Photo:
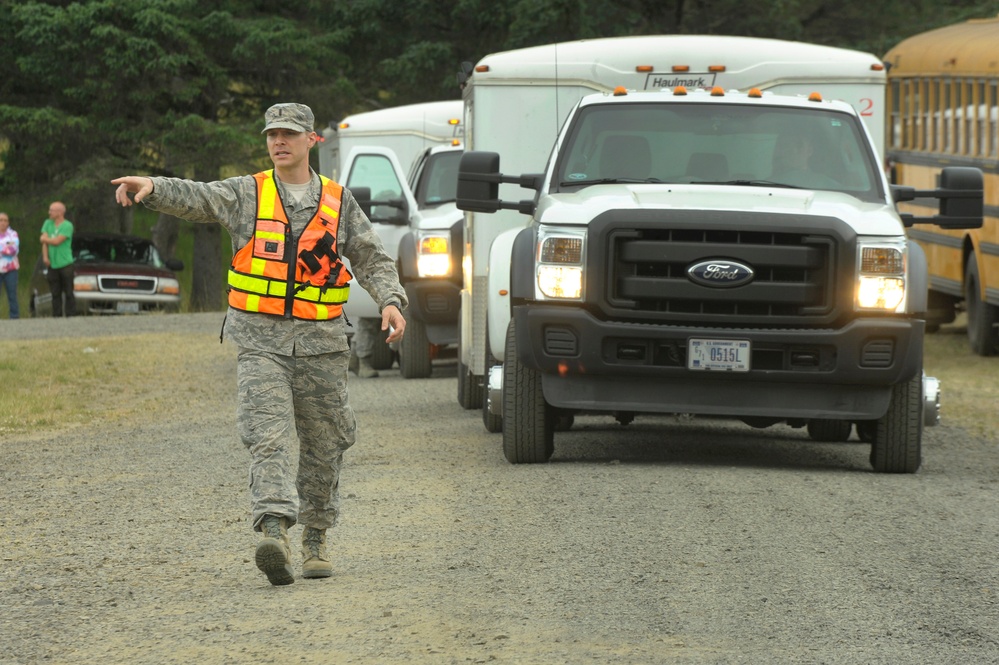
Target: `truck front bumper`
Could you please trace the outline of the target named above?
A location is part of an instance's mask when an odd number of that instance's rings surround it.
[[[439,279],[423,279],[407,282],[404,286],[409,301],[408,310],[409,315],[425,324],[429,343],[438,345],[455,344],[458,340],[458,325],[460,314],[460,287],[450,281]]]
[[[542,372],[545,399],[555,407],[588,411],[619,411],[789,418],[877,419],[887,411],[892,386],[921,373],[924,321],[865,317],[836,329],[781,329],[713,328],[600,321],[584,309],[550,305],[531,305],[514,307],[518,358],[525,366]],[[748,340],[753,348],[748,372],[688,370],[685,353],[690,338]]]

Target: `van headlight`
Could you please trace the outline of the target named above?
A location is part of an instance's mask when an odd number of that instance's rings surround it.
[[[906,248],[904,243],[866,243],[862,241],[858,248],[858,273],[856,293],[856,306],[858,310],[872,310],[888,312],[904,312],[906,301]]]
[[[583,298],[585,232],[549,231],[541,229],[538,234],[536,281],[536,295],[538,299],[568,299],[579,300]]]
[[[422,278],[439,277],[448,277],[451,273],[451,265],[449,247],[449,239],[447,234],[420,234],[417,238],[417,266],[418,276]]]

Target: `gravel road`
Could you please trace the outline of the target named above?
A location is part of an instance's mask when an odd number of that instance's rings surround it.
[[[218,347],[210,362],[186,362],[183,343],[161,350],[164,363],[182,366],[186,378],[138,419],[13,436],[0,440],[2,555],[0,563],[0,665],[111,663],[245,664],[250,663],[692,663],[956,664],[999,663],[999,455],[995,440],[980,440],[949,422],[925,432],[923,468],[915,475],[877,475],[870,471],[866,444],[816,444],[801,430],[779,427],[760,431],[722,420],[640,418],[625,428],[608,418],[578,418],[571,432],[557,434],[555,456],[549,465],[511,466],[502,457],[500,436],[485,432],[478,411],[464,412],[457,403],[454,361],[438,362],[430,379],[405,381],[393,369],[372,380],[351,379],[351,399],[359,420],[359,442],[347,455],[342,479],[343,519],[332,537],[335,576],[272,588],[252,563],[257,536],[249,528],[246,454],[235,432],[235,350],[218,342],[221,314],[73,320],[72,336],[106,338],[105,352],[113,352],[115,335],[171,332]],[[0,339],[65,337],[67,321],[0,322]],[[300,527],[291,532],[297,555]]]

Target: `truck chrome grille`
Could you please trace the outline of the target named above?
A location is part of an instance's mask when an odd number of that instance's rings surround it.
[[[625,228],[616,225],[607,229],[605,237],[591,244],[591,252],[603,252],[603,265],[609,266],[601,287],[609,314],[638,320],[719,322],[728,325],[816,325],[830,320],[837,311],[835,276],[837,240],[832,236],[782,230],[778,231],[674,228]],[[687,276],[688,267],[705,260],[735,261],[752,268],[754,276],[751,282],[729,287],[699,284]]]

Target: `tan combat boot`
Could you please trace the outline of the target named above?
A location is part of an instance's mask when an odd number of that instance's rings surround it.
[[[331,558],[326,547],[326,530],[306,527],[303,532],[302,549],[303,559],[302,574],[303,578],[325,578],[332,576],[332,569]]]
[[[257,546],[255,560],[257,567],[265,574],[272,585],[287,585],[294,583],[294,574],[291,564],[290,542],[287,531],[287,518],[270,515],[266,515],[261,522],[261,531],[264,537]]]

